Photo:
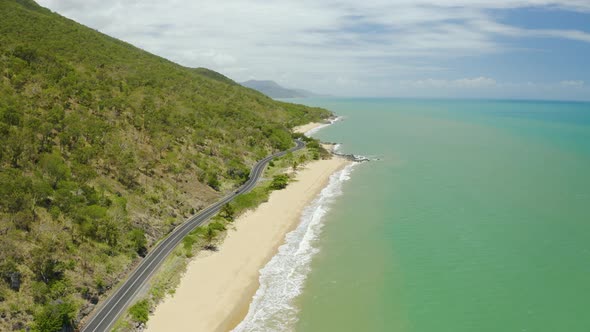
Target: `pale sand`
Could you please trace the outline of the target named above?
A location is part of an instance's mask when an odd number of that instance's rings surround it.
[[[285,235],[298,225],[302,211],[319,193],[327,185],[330,175],[346,166],[350,161],[335,157],[330,160],[324,160],[311,162],[297,172],[296,181],[290,183],[286,189],[273,192],[268,202],[262,204],[254,210],[244,214],[234,222],[236,228],[228,230],[228,235],[216,252],[203,251],[192,260],[177,289],[175,295],[167,297],[157,308],[147,324],[147,331],[152,332],[177,331],[228,331],[234,328],[246,315],[252,298],[259,286],[259,271],[276,253],[279,246],[284,243]]]
[[[332,153],[334,153],[336,149],[337,143],[321,143],[321,146],[328,151]]]
[[[323,123],[314,122],[299,126],[293,128],[293,132],[305,134],[307,132],[318,127],[326,125],[326,123]]]

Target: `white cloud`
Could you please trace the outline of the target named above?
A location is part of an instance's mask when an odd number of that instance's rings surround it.
[[[419,88],[479,88],[491,86],[496,85],[496,80],[486,77],[478,77],[474,78],[464,78],[452,80],[448,80],[434,79],[431,78],[423,80],[405,81],[399,82],[403,85]]]
[[[322,1],[302,0],[267,1],[263,0],[171,0],[167,1],[145,0],[39,0],[40,4],[91,27],[187,66],[203,66],[219,71],[239,81],[251,78],[277,80],[280,84],[335,94],[367,95],[374,92],[373,85],[384,87],[379,93],[388,92],[388,83],[405,79],[432,86],[437,84],[470,87],[493,86],[493,80],[485,77],[456,80],[429,81],[423,77],[442,77],[431,73],[449,71],[447,77],[457,74],[442,64],[447,59],[491,54],[507,51],[508,47],[498,41],[498,36],[521,38],[547,37],[568,39],[590,43],[590,34],[582,31],[551,29],[524,29],[499,23],[487,10],[531,7],[564,9],[590,14],[590,1],[584,0],[423,0],[326,0]]]
[[[576,30],[539,29],[524,29],[510,26],[487,20],[474,20],[470,24],[481,31],[485,31],[497,34],[515,37],[527,37],[540,38],[545,37],[567,39],[590,43],[590,34],[582,31]]]
[[[559,83],[563,86],[570,87],[580,87],[584,86],[585,82],[581,80],[564,80],[566,81],[562,81]]]

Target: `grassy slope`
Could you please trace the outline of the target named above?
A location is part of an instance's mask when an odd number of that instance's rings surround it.
[[[289,130],[292,126],[320,119],[329,115],[325,110],[277,102],[209,70],[185,68],[73,22],[25,0],[14,1],[0,0],[0,330],[22,329],[28,325],[46,331],[78,318],[119,278],[146,249],[189,215],[245,180],[253,161],[273,151],[286,148],[291,144]],[[15,280],[19,287],[10,288]]]

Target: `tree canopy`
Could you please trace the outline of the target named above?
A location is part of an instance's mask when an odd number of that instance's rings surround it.
[[[88,28],[39,6],[31,0],[0,0],[0,254],[0,330],[10,330],[13,326],[32,327],[40,331],[51,331],[80,319],[105,291],[123,276],[133,261],[148,251],[150,246],[191,214],[245,181],[254,162],[263,156],[292,146],[290,130],[293,126],[322,119],[331,114],[326,110],[279,102],[237,84],[225,76],[206,69],[186,68]],[[10,288],[13,275],[20,276],[20,290]]]

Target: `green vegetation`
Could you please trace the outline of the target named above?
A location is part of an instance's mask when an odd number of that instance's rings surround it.
[[[237,196],[231,203],[224,205],[220,211],[207,226],[198,227],[183,239],[182,245],[173,252],[165,261],[151,284],[151,288],[147,298],[149,303],[154,305],[160,302],[168,293],[173,294],[177,285],[180,281],[180,277],[186,269],[188,263],[188,259],[192,257],[201,249],[216,249],[209,246],[219,241],[226,235],[226,228],[233,222],[235,218],[249,209],[255,208],[260,204],[267,201],[273,189],[272,184],[274,178],[280,178],[289,180],[289,176],[284,173],[296,159],[302,164],[309,160],[310,155],[316,150],[307,148],[274,160],[270,162],[261,181],[258,186],[248,193]],[[121,317],[115,325],[113,331],[132,331],[138,322],[129,314],[125,317]]]
[[[323,159],[327,159],[331,157],[331,154],[321,145],[319,140],[312,138],[304,136],[301,138],[306,144],[307,150],[309,150],[311,155],[311,159],[316,160]]]
[[[33,327],[33,331],[61,331],[64,329],[70,329],[73,327],[76,310],[75,306],[69,302],[64,302],[60,300],[57,300],[40,309],[40,310],[35,317],[35,323]]]
[[[272,180],[268,180],[261,183],[251,191],[235,198],[230,204],[235,216],[242,214],[245,211],[256,207],[262,203],[268,201],[271,192],[275,190],[280,190],[286,187],[290,180],[290,176],[283,172],[292,164],[292,160],[297,159],[304,163],[303,159],[307,160],[307,155],[312,152],[308,149],[301,151],[297,151],[298,155],[289,154],[281,158],[275,159],[272,165],[269,162],[269,169],[265,172],[265,176],[272,176]]]
[[[203,248],[210,250],[216,250],[216,246],[212,243],[215,238],[217,234],[215,229],[211,227],[207,227],[204,234],[203,235],[205,242],[205,247]]]
[[[231,204],[238,213],[257,206],[262,203],[268,201],[270,191],[268,187],[258,186],[248,193],[237,196]]]
[[[280,190],[286,188],[287,185],[290,179],[288,175],[284,174],[274,175],[272,182],[270,184],[269,188],[272,190]]]
[[[292,145],[290,130],[293,126],[322,119],[330,115],[328,111],[274,101],[252,90],[244,88],[220,74],[202,68],[194,69],[183,67],[85,27],[51,12],[28,0],[0,0],[0,254],[0,330],[33,328],[39,331],[54,331],[76,323],[129,271],[140,256],[144,256],[152,245],[187,217],[247,180],[250,168],[257,159]],[[265,190],[232,206],[234,213],[268,194]],[[222,233],[217,223],[213,232]],[[231,217],[226,209],[223,219]]]
[[[146,324],[149,318],[149,303],[147,299],[144,299],[137,302],[132,306],[130,307],[128,311],[130,316],[134,322]]]
[[[230,204],[228,203],[224,205],[220,211],[219,215],[229,221],[233,221],[235,217],[235,210],[233,206]]]

